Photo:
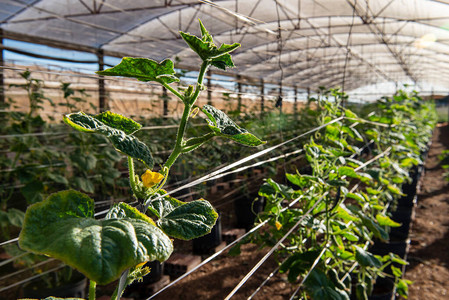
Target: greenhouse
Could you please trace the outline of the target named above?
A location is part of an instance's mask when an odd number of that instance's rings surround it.
[[[449,230],[449,1],[443,0],[118,0],[0,0],[0,299],[6,299],[305,299],[448,299],[449,246],[446,242]]]

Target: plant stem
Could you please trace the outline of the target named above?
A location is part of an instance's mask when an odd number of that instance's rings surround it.
[[[178,130],[176,141],[174,148],[171,154],[165,163],[163,168],[168,168],[167,173],[168,173],[170,168],[182,152],[183,148],[183,139],[185,132],[186,127],[191,111],[192,107],[196,101],[203,87],[203,83],[204,77],[208,67],[209,67],[210,63],[209,61],[203,61],[197,80],[197,85],[196,85],[194,93],[191,98],[189,102],[184,101],[184,109],[180,124]]]
[[[137,186],[137,183],[136,183],[134,166],[133,159],[132,157],[128,156],[128,161],[129,177],[130,185],[133,192],[136,197]]]
[[[191,109],[191,105],[185,103],[184,109],[180,124],[178,128],[178,131],[175,145],[173,150],[163,167],[164,168],[168,168],[167,173],[170,168],[182,152],[183,137],[185,132],[186,127],[190,113]]]
[[[92,280],[90,280],[89,291],[89,300],[95,300],[96,298],[96,282]]]
[[[194,94],[192,96],[191,101],[191,105],[193,105],[197,99],[199,95],[199,94],[203,88],[203,83],[204,77],[208,68],[210,64],[210,61],[206,61],[203,61],[197,80],[197,84],[195,88]]]
[[[175,89],[168,84],[164,82],[160,83],[168,90],[171,92],[180,99],[184,102],[184,96],[182,95]]]

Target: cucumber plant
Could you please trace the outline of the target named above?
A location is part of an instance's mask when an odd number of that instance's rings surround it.
[[[320,125],[325,125],[324,131],[315,133],[302,147],[310,170],[306,173],[297,172],[285,174],[288,184],[280,184],[269,178],[260,188],[259,195],[265,197],[267,205],[258,218],[260,222],[268,222],[269,228],[252,236],[252,241],[263,246],[271,247],[299,222],[302,226],[295,230],[295,234],[289,236],[277,251],[278,258],[283,261],[280,266],[280,273],[286,273],[289,281],[294,284],[303,279],[301,292],[304,299],[348,299],[354,290],[356,299],[367,299],[378,276],[389,276],[394,279],[397,292],[406,297],[408,281],[401,278],[402,274],[400,267],[407,262],[392,253],[382,256],[370,254],[369,246],[376,240],[385,241],[389,240],[389,228],[401,226],[390,218],[391,209],[402,194],[400,186],[407,182],[409,169],[421,162],[420,152],[426,147],[435,119],[431,104],[422,102],[415,94],[410,95],[401,91],[395,97],[382,99],[374,113],[362,118],[339,104],[346,96],[337,90],[326,91],[322,89],[316,102],[317,106],[317,118]],[[364,145],[368,145],[372,149],[364,154]],[[232,252],[238,252],[238,246]]]
[[[207,70],[212,66],[225,70],[234,66],[230,53],[239,47],[238,43],[216,46],[212,37],[200,21],[201,38],[181,31],[181,36],[191,49],[198,54],[202,61],[196,85],[190,85],[182,89],[177,89],[170,84],[180,81],[175,75],[174,64],[170,59],[159,62],[145,58],[135,58],[125,57],[117,66],[96,73],[103,76],[113,76],[128,77],[147,82],[151,81],[159,83],[178,98],[184,106],[173,148],[170,155],[158,170],[154,170],[154,159],[149,147],[133,135],[142,127],[137,122],[115,113],[107,111],[93,116],[82,112],[66,114],[64,121],[78,131],[103,135],[107,138],[116,150],[128,158],[129,181],[133,197],[138,203],[137,208],[123,202],[113,205],[103,220],[94,219],[94,201],[88,196],[80,192],[72,190],[61,191],[51,195],[46,199],[29,207],[26,212],[24,223],[19,239],[19,246],[25,250],[54,257],[77,269],[90,279],[90,287],[89,298],[94,300],[96,284],[104,285],[121,278],[111,299],[118,299],[127,285],[147,274],[149,269],[142,267],[145,262],[156,260],[163,262],[168,259],[173,250],[172,237],[187,240],[207,234],[215,224],[217,214],[210,203],[202,199],[186,203],[171,197],[163,188],[172,167],[179,156],[196,149],[216,136],[226,138],[247,146],[258,146],[266,143],[233,122],[225,113],[210,105],[204,105],[201,109],[206,117],[209,130],[205,135],[186,138],[185,133],[190,118],[200,110],[195,103],[201,91],[205,89],[203,80]],[[140,178],[135,172],[135,161],[140,162],[146,170]],[[157,219],[155,222],[147,213]]]

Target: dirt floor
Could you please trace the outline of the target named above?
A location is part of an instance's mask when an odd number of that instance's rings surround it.
[[[415,210],[415,218],[412,224],[411,239],[411,245],[408,260],[411,264],[407,267],[405,278],[415,282],[410,286],[409,293],[409,299],[413,300],[417,299],[434,300],[449,299],[449,183],[442,178],[445,171],[442,169],[439,157],[442,151],[449,148],[449,125],[444,123],[444,126],[439,126],[435,131],[432,144],[425,165],[425,173],[422,179],[420,192],[418,194],[418,204]]]

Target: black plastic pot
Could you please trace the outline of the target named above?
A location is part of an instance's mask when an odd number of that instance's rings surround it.
[[[385,243],[378,241],[377,240],[371,248],[370,251],[372,254],[379,255],[383,256],[389,254],[390,252],[397,255],[402,258],[405,258],[405,256],[408,251],[409,246],[410,242],[410,238],[405,240],[397,240],[399,241],[390,240],[389,242]]]
[[[204,236],[197,238],[193,240],[193,253],[199,255],[203,255],[210,254],[211,250],[221,244],[222,240],[222,238],[221,217],[219,216],[214,227],[212,229],[210,233]]]
[[[264,207],[264,199],[256,195],[251,196],[238,199],[234,202],[235,213],[237,222],[237,228],[243,228],[247,231],[253,227],[255,219],[257,214],[263,211]]]
[[[22,286],[20,293],[22,298],[32,298],[43,299],[51,296],[65,298],[86,298],[86,291],[87,279],[81,275],[78,279],[73,282],[65,284],[64,285],[52,288],[48,288],[44,287],[44,282],[40,279],[34,280]]]
[[[143,277],[143,284],[150,284],[156,282],[160,280],[163,274],[164,268],[164,263],[160,263],[159,261],[155,260],[156,261],[147,262],[144,267],[149,267],[151,270],[149,274]]]
[[[381,277],[377,278],[376,282],[373,287],[373,291],[372,295],[367,298],[370,300],[390,300],[394,299],[394,283],[391,279],[387,278],[379,278]]]
[[[390,233],[390,238],[393,240],[406,240],[408,237],[410,229],[410,225],[412,220],[413,212],[413,207],[399,207],[396,211],[392,213],[392,217],[391,217],[394,221],[403,224],[399,227],[392,227]]]

